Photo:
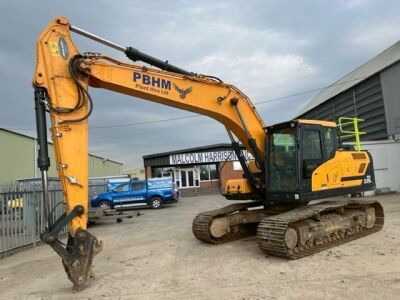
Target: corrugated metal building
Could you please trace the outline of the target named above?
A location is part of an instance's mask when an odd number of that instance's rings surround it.
[[[27,178],[33,178],[40,177],[40,172],[36,165],[37,151],[37,144],[35,138],[8,130],[0,128],[0,184],[9,183],[18,179]],[[94,177],[118,175],[122,175],[123,164],[97,156],[89,154],[89,176]],[[49,153],[51,161],[51,166],[49,170],[49,177],[57,177],[55,166],[55,161],[54,156],[53,145],[49,142]]]
[[[366,135],[361,136],[361,140],[368,141],[375,140],[400,139],[400,41],[337,81],[314,97],[299,113],[300,118],[328,120],[334,120],[339,117],[343,116],[348,117],[356,117],[365,119],[364,123],[360,123],[360,129],[366,132]]]
[[[377,188],[384,188],[388,187],[393,190],[400,191],[400,170],[398,166],[400,155],[400,41],[337,81],[314,97],[301,111],[298,118],[328,120],[335,120],[339,117],[358,117],[366,121],[359,123],[360,130],[367,133],[361,136],[361,147],[370,152],[373,158]]]

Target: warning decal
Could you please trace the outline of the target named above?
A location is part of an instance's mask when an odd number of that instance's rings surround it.
[[[58,43],[56,42],[49,42],[49,45],[52,56],[59,56],[60,53],[59,52]]]

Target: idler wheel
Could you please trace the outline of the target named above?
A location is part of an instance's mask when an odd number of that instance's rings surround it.
[[[286,247],[291,250],[295,248],[298,242],[298,236],[296,230],[290,227],[285,232],[284,240]]]
[[[375,209],[372,207],[367,209],[366,210],[367,217],[366,224],[366,228],[369,229],[373,227],[375,225],[376,219]]]
[[[215,238],[220,238],[229,233],[230,233],[230,225],[228,219],[229,218],[224,217],[213,219],[209,229],[211,235]]]

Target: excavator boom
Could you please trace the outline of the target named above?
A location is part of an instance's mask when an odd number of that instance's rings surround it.
[[[106,89],[204,115],[212,118],[223,124],[231,135],[232,132],[257,160],[259,165],[263,165],[265,156],[265,138],[264,125],[250,100],[237,88],[206,76],[196,75],[161,61],[130,47],[123,51],[133,60],[143,60],[163,69],[161,70],[122,62],[104,55],[92,53],[80,54],[69,33],[73,31],[122,51],[123,47],[97,37],[71,25],[65,17],[59,17],[49,24],[41,34],[36,44],[37,62],[33,83],[35,94],[37,117],[38,139],[41,143],[39,148],[39,166],[42,171],[43,182],[46,187],[49,162],[46,146],[47,140],[44,112],[48,109],[51,119],[51,137],[54,142],[57,169],[62,184],[66,213],[55,224],[51,224],[51,217],[47,211],[48,225],[42,239],[56,250],[63,260],[68,276],[73,282],[76,289],[80,289],[91,276],[90,266],[93,255],[101,249],[101,243],[86,230],[88,205],[88,118],[94,106],[88,91],[88,86]],[[69,238],[68,247],[64,248],[57,238],[62,226],[69,225]],[[48,198],[45,187],[44,198]]]

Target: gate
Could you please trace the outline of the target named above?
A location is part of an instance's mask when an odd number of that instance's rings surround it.
[[[28,189],[26,186],[22,190],[18,185],[15,184],[4,187],[0,189],[0,257],[4,257],[17,250],[30,245],[35,246],[40,240],[40,234],[45,228],[45,220],[41,185],[29,185]],[[64,208],[61,189],[56,190],[52,189],[49,193],[50,203],[50,209],[52,212],[52,220],[54,221],[63,214]],[[67,231],[64,228],[64,233]]]
[[[45,230],[45,218],[43,201],[42,186],[40,181],[36,179],[32,181],[26,181],[4,186],[0,186],[0,258],[7,256],[26,247],[30,246],[35,247],[37,243],[41,243],[39,234]],[[63,193],[61,189],[59,181],[49,181],[50,214],[54,223],[64,212],[65,210],[63,199]],[[96,195],[107,190],[107,186],[105,183],[89,184],[89,200]],[[64,234],[67,233],[67,227],[60,233]]]

